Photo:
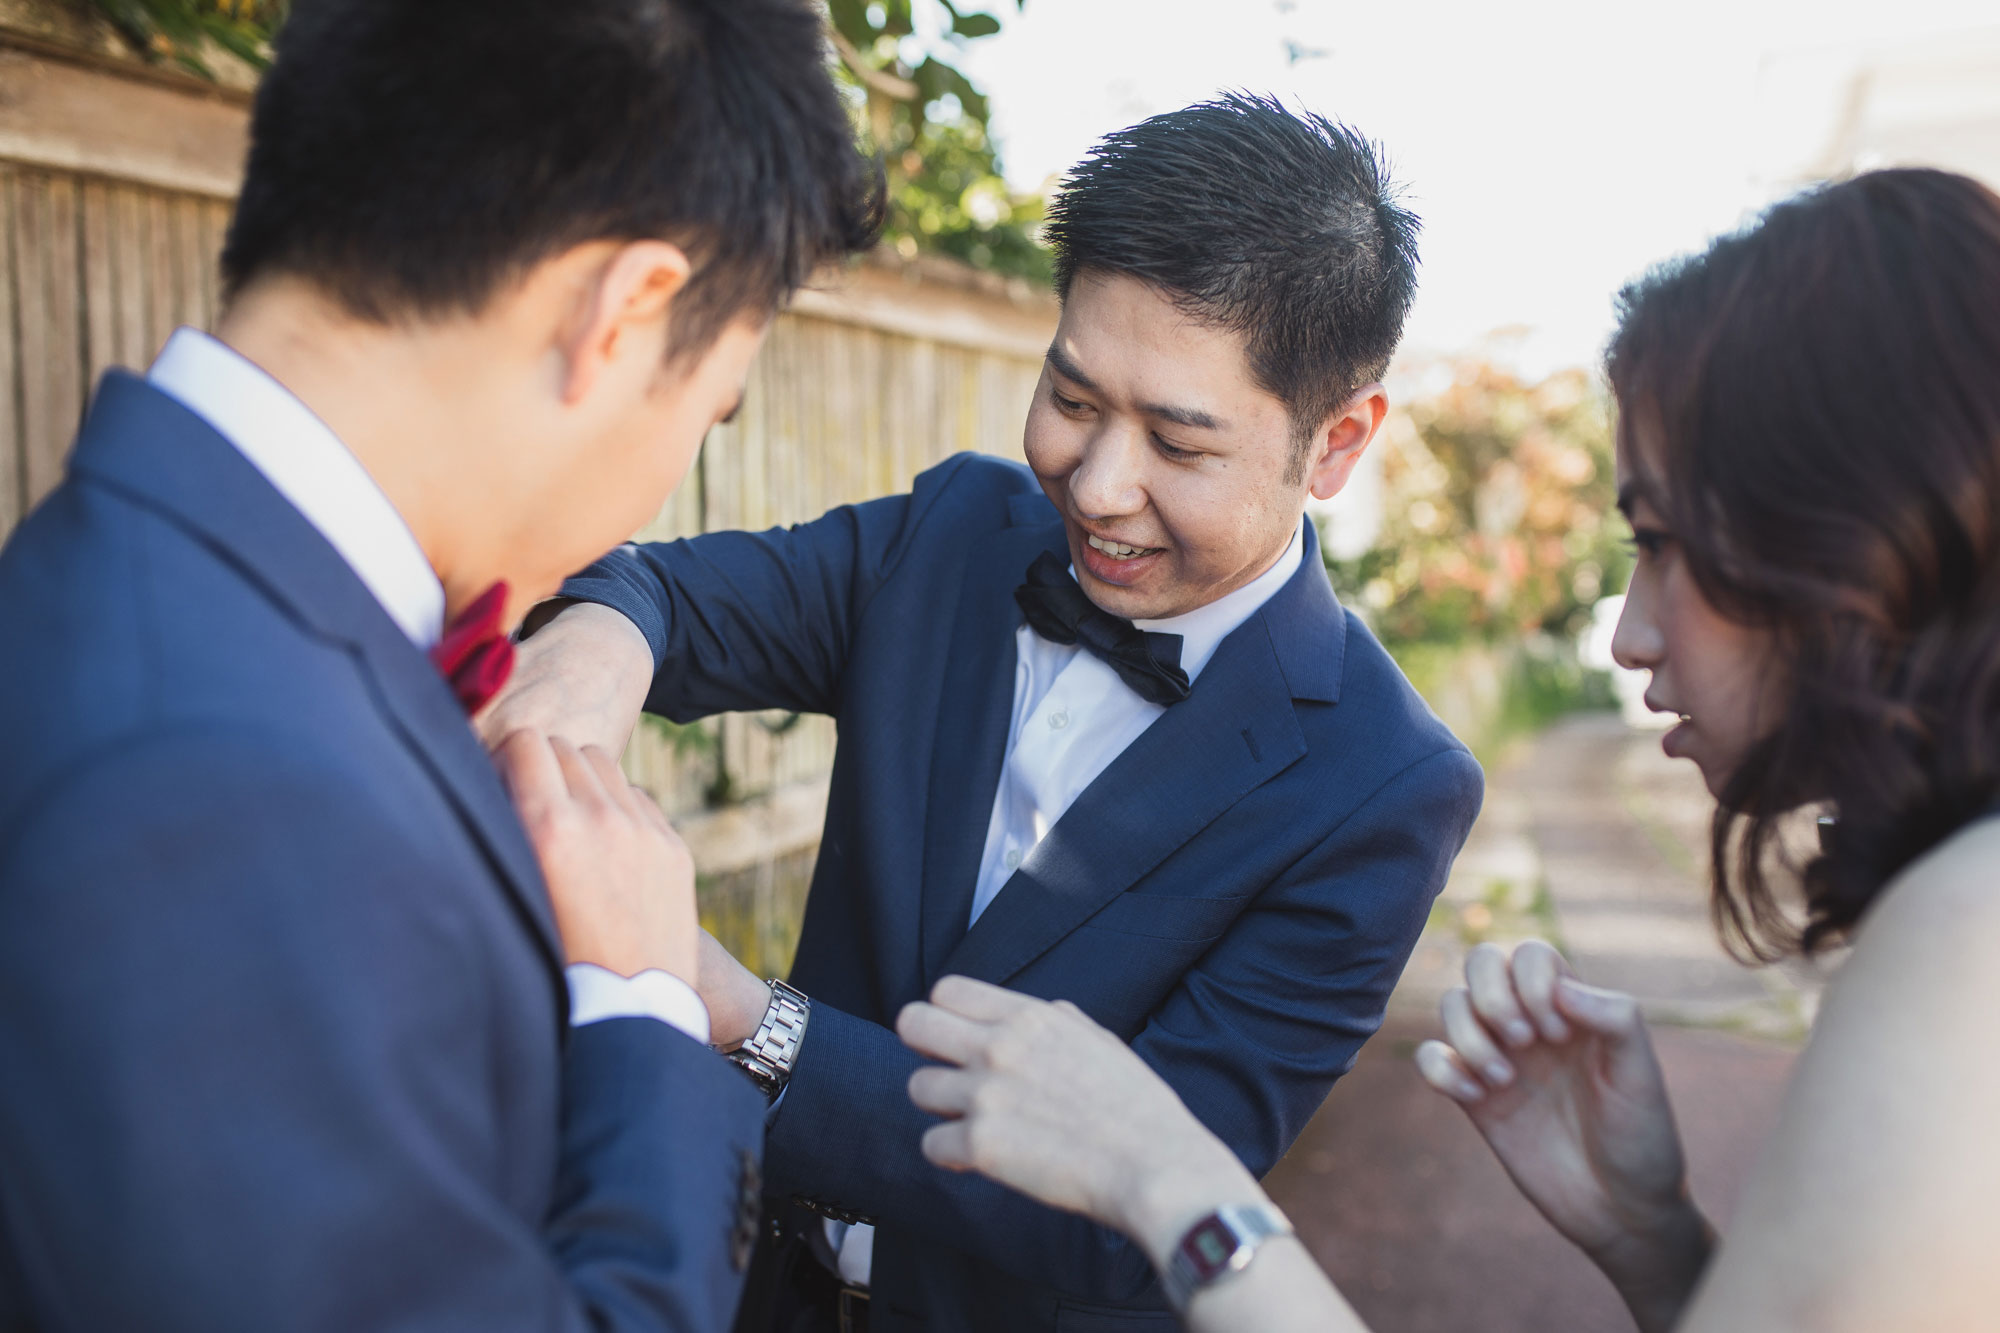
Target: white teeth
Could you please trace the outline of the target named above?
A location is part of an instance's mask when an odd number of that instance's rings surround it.
[[[1151,548],[1140,548],[1121,543],[1111,542],[1091,535],[1086,538],[1090,546],[1116,559],[1128,559],[1146,552]]]

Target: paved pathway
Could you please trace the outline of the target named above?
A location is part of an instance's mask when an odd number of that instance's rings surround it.
[[[1391,1018],[1270,1180],[1272,1189],[1347,1295],[1380,1333],[1589,1333],[1633,1327],[1607,1283],[1522,1200],[1456,1107],[1429,1091],[1409,1061],[1416,1043],[1436,1033],[1436,997],[1457,982],[1466,948],[1480,939],[1552,938],[1590,981],[1632,991],[1646,1004],[1688,1148],[1695,1196],[1710,1215],[1726,1225],[1736,1192],[1773,1120],[1796,1049],[1815,1006],[1821,978],[1808,968],[1745,970],[1722,952],[1707,916],[1705,875],[1708,801],[1697,774],[1660,756],[1655,734],[1630,731],[1613,715],[1565,720],[1490,773],[1487,805],[1391,1007]]]

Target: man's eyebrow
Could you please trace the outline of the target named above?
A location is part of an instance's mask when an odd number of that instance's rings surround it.
[[[1188,428],[1211,430],[1222,429],[1222,423],[1210,413],[1197,409],[1167,404],[1140,404],[1140,411],[1146,415],[1158,417]]]
[[[1085,374],[1081,370],[1058,345],[1052,343],[1047,352],[1046,357],[1051,366],[1061,375],[1084,389],[1094,392],[1099,391],[1099,386]]]
[[[1169,404],[1143,403],[1138,405],[1141,413],[1163,419],[1188,428],[1211,430],[1223,429],[1223,423],[1210,413],[1199,409]],[[1066,379],[1091,392],[1100,392],[1098,385],[1085,375],[1059,346],[1052,344],[1046,355],[1051,366]]]

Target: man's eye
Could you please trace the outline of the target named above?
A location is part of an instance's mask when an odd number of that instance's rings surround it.
[[[1086,405],[1081,402],[1071,399],[1052,389],[1051,394],[1052,400],[1059,409],[1067,413],[1075,413],[1083,411]]]
[[[1163,456],[1173,461],[1189,460],[1199,456],[1199,451],[1184,449],[1171,443],[1158,435],[1153,435],[1153,440],[1156,447]]]

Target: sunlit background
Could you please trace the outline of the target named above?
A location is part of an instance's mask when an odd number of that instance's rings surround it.
[[[810,285],[774,323],[738,419],[714,432],[689,482],[642,535],[659,538],[792,522],[907,487],[921,470],[962,449],[1020,457],[1021,426],[1058,313],[1038,225],[1059,176],[1105,132],[1229,89],[1270,92],[1378,139],[1424,227],[1422,289],[1390,387],[1396,407],[1346,492],[1315,512],[1333,585],[1488,770],[1487,801],[1376,1036],[1272,1181],[1274,1190],[1342,1288],[1382,1329],[1589,1333],[1631,1326],[1602,1280],[1525,1205],[1456,1112],[1420,1087],[1406,1057],[1475,943],[1539,936],[1563,946],[1587,978],[1637,994],[1651,1016],[1689,1143],[1696,1195],[1721,1221],[1766,1129],[1819,991],[1814,973],[1740,968],[1720,953],[1705,911],[1708,798],[1698,778],[1637,728],[1639,677],[1611,672],[1606,645],[1630,562],[1612,505],[1613,409],[1596,370],[1618,287],[1654,262],[1693,249],[1803,184],[1888,164],[1946,165],[2000,183],[2000,0],[1401,0],[818,0],[857,136],[884,164],[893,206],[882,246]],[[291,0],[0,0],[0,538],[58,483],[89,388],[110,367],[144,368],[176,325],[212,326],[221,308],[216,259],[242,173],[252,95]],[[828,718],[764,712],[642,728],[623,762],[675,821],[696,856],[705,924],[761,974],[787,972],[822,829],[836,735]]]
[[[1385,6],[1325,0],[1030,0],[1018,14],[1002,3],[1000,33],[966,45],[962,66],[993,100],[992,127],[1010,183],[1038,189],[1108,130],[1232,87],[1269,92],[1357,127],[1383,144],[1424,223],[1424,280],[1407,339],[1413,353],[1489,352],[1531,375],[1594,361],[1608,329],[1618,284],[1659,258],[1695,247],[1801,182],[1893,160],[1924,159],[2000,178],[2000,8],[1990,0],[1700,0],[1646,4],[1575,0],[1416,0]],[[926,26],[943,12],[932,6],[912,12]]]

